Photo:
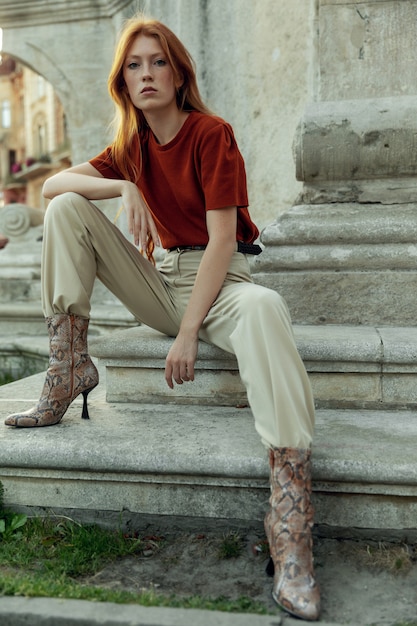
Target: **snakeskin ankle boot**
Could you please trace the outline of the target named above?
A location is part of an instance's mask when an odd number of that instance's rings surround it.
[[[312,549],[313,506],[311,502],[311,453],[310,449],[278,448],[269,451],[271,486],[270,509],[265,518],[265,529],[270,548],[271,558],[273,563],[274,579],[272,595],[277,604],[287,612],[301,619],[312,621],[318,620],[320,611],[320,592],[314,576]]]
[[[73,315],[58,315],[46,318],[49,336],[49,364],[43,389],[38,405],[25,412],[9,415],[5,421],[6,425],[18,427],[31,427],[46,426],[56,424],[60,421],[71,403],[79,394],[83,394],[83,401],[82,418],[89,419],[87,397],[90,391],[98,385],[98,372],[87,351],[87,334],[89,320]]]

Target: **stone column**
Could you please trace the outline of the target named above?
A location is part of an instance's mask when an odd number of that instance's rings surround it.
[[[410,62],[417,33],[417,1],[347,2],[340,0],[319,0],[318,102],[307,104],[294,141],[297,180],[303,181],[303,190],[296,204],[263,231],[262,239],[267,249],[255,263],[255,279],[281,292],[287,300],[295,323],[414,326],[417,248],[416,238],[417,228],[416,194],[417,188],[417,78]]]

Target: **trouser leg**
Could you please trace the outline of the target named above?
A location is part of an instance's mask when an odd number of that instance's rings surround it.
[[[252,283],[226,283],[202,327],[201,337],[236,355],[242,380],[247,390],[248,398],[255,420],[255,426],[265,445],[272,448],[282,447],[309,448],[312,442],[315,415],[314,404],[310,383],[303,363],[295,344],[290,317],[285,301],[274,291]],[[238,264],[240,255],[236,254]]]
[[[255,425],[263,441],[269,446],[276,447],[309,448],[312,441],[315,415],[313,398],[310,383],[304,365],[295,345],[291,323],[286,303],[277,293],[260,287],[250,297],[246,296],[244,300],[245,311],[241,311],[241,315],[231,339],[239,364],[240,373],[247,389],[249,402],[255,417]]]
[[[88,354],[87,343],[87,332],[90,309],[90,299],[96,274],[117,297],[140,319],[167,333],[176,333],[178,323],[168,289],[158,271],[127,241],[116,227],[93,205],[84,198],[76,194],[65,194],[52,201],[46,212],[42,256],[42,299],[50,337],[50,355],[49,366],[40,400],[36,406],[23,413],[10,415],[6,420],[7,425],[21,427],[45,426],[59,423],[71,402],[80,394],[84,395],[83,417],[88,417],[87,396],[98,383],[98,373]]]
[[[42,304],[46,316],[67,313],[89,318],[90,301],[96,275],[138,320],[168,334],[176,334],[179,321],[167,287],[160,273],[156,270],[106,217],[97,207],[78,194],[65,193],[51,201],[45,214],[44,237],[42,259]]]

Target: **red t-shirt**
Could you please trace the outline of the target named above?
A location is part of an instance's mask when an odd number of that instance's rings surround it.
[[[146,200],[154,218],[163,248],[169,248],[181,245],[204,245],[209,242],[206,224],[206,211],[232,206],[238,206],[237,240],[252,244],[260,232],[249,216],[245,166],[230,125],[218,117],[192,111],[177,134],[168,144],[159,145],[150,129],[141,134],[142,154],[142,172],[138,185]],[[89,161],[105,178],[122,179],[122,175],[111,159],[111,148],[107,147],[102,153]],[[133,153],[137,153],[140,164],[139,136],[134,142]]]

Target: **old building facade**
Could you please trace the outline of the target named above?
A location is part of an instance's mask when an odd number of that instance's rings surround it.
[[[11,203],[24,203],[34,208],[43,209],[45,204],[41,192],[43,183],[46,177],[70,164],[70,142],[67,131],[66,117],[63,107],[52,86],[39,74],[7,55],[2,55],[0,67],[0,102],[1,112],[0,165],[0,189],[2,206]]]

